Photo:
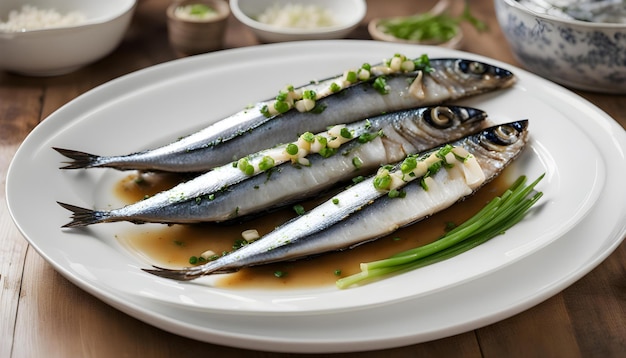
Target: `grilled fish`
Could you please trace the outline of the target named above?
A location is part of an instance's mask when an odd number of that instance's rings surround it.
[[[320,132],[329,126],[356,121],[383,113],[436,104],[511,86],[516,78],[510,71],[477,61],[462,59],[429,59],[429,70],[416,70],[413,61],[400,56],[400,64],[391,65],[398,56],[394,56],[389,65],[373,66],[367,70],[349,71],[342,77],[335,77],[314,85],[291,88],[281,92],[276,100],[265,101],[232,115],[180,140],[161,147],[121,156],[100,156],[70,149],[54,148],[59,153],[71,159],[63,169],[107,167],[123,170],[134,169],[148,171],[190,172],[204,172],[270,146],[285,143],[305,131]],[[350,72],[357,76],[367,73],[362,80],[350,78]],[[275,114],[275,107],[284,112]]]
[[[336,195],[332,200],[326,201],[305,214],[287,222],[259,239],[231,253],[202,265],[180,269],[167,269],[156,267],[144,271],[163,277],[179,280],[192,280],[204,275],[237,271],[244,267],[301,258],[325,252],[344,249],[376,239],[446,208],[467,196],[498,175],[524,149],[528,135],[528,121],[524,120],[488,128],[419,157],[410,156],[394,166],[385,166],[376,174]]]
[[[126,221],[137,223],[151,222],[168,223],[221,222],[253,214],[311,196],[358,175],[368,175],[382,164],[399,161],[408,154],[420,152],[457,139],[474,132],[482,127],[487,114],[475,108],[455,106],[431,106],[385,114],[344,126],[335,126],[325,133],[310,137],[311,144],[303,139],[307,135],[301,135],[298,142],[269,149],[244,157],[237,163],[224,165],[179,185],[141,201],[121,208],[107,211],[92,210],[63,203],[58,203],[74,213],[73,220],[63,227],[79,227],[103,222]],[[335,154],[329,156],[321,154],[325,148],[316,142],[324,138],[328,138],[327,146],[335,140],[343,139],[343,146],[329,149]],[[296,153],[312,151],[316,154],[289,158],[285,151],[290,144],[300,149]],[[276,166],[266,167],[262,165],[265,159]],[[245,173],[250,165],[250,173]],[[296,143],[301,142],[300,147]]]

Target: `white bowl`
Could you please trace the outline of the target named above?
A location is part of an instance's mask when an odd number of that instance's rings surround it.
[[[104,57],[115,49],[121,41],[128,27],[135,8],[136,0],[1,0],[0,5],[0,21],[7,22],[10,11],[20,11],[23,5],[30,5],[42,10],[54,10],[59,13],[66,14],[72,11],[78,11],[85,15],[85,21],[79,25],[73,26],[15,32],[0,31],[0,69],[35,76],[47,76],[58,75],[70,72]]]
[[[609,93],[626,93],[626,24],[586,22],[582,21],[563,19],[531,11],[514,0],[494,0],[498,21],[515,57],[524,67],[541,76],[566,86],[584,90]]]
[[[343,38],[356,28],[364,17],[366,12],[366,4],[364,0],[230,0],[231,12],[237,19],[250,28],[263,43],[305,40],[328,39]],[[336,25],[332,26],[309,29],[280,27],[259,22],[255,19],[267,9],[275,5],[283,6],[288,4],[315,5],[330,11],[334,17]]]

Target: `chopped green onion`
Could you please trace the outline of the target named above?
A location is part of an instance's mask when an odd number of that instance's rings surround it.
[[[305,99],[310,99],[315,100],[317,95],[316,96],[316,92],[312,90],[305,90],[303,93],[302,98]]]
[[[403,162],[400,167],[402,174],[406,174],[413,171],[417,166],[417,159],[414,155],[410,155],[406,157],[406,158]]]
[[[337,148],[323,147],[319,152],[320,155],[325,158],[332,156],[337,153]]]
[[[348,71],[346,75],[346,81],[353,83],[357,81],[357,75],[355,71]]]
[[[365,143],[369,142],[378,137],[383,135],[383,133],[381,129],[379,132],[375,133],[364,133],[359,136],[358,141],[360,143]]]
[[[406,196],[406,192],[397,190],[398,189],[393,189],[389,191],[388,196],[390,198],[403,198]]]
[[[260,110],[261,114],[267,118],[271,117],[271,112],[270,114],[269,107],[267,105],[263,105],[261,109]]]
[[[305,214],[305,210],[303,206],[298,204],[298,205],[293,206],[294,211],[299,215],[303,215]]]
[[[317,141],[319,142],[322,147],[326,147],[328,142],[328,139],[325,137],[320,135],[316,137]]]
[[[387,173],[388,174],[381,175],[377,175],[374,179],[373,184],[376,189],[381,190],[385,190],[389,189],[392,180],[390,175]]]
[[[374,89],[375,89],[381,94],[387,94],[389,93],[389,89],[387,85],[386,80],[383,76],[380,76],[375,79],[372,85]]]
[[[275,271],[274,274],[275,277],[280,278],[284,277],[288,274],[286,272],[282,271]]]
[[[200,16],[204,15],[208,13],[215,12],[212,8],[207,5],[203,4],[192,4],[194,5],[190,5],[190,14],[195,15],[200,15]]]
[[[253,175],[255,171],[254,166],[250,164],[247,158],[241,158],[238,162],[238,168],[247,175]]]
[[[421,70],[427,72],[431,72],[434,70],[433,69],[430,64],[430,60],[428,56],[429,55],[423,54],[418,58],[414,60],[415,65],[416,69]]]
[[[263,171],[265,171],[273,167],[275,163],[274,159],[272,157],[268,156],[264,156],[259,164],[259,169]]]
[[[306,132],[302,134],[301,137],[303,140],[309,143],[311,143],[315,140],[315,136],[313,133],[309,132]]]
[[[249,243],[247,240],[243,239],[238,239],[233,243],[232,248],[233,250],[237,250],[244,246],[248,245]]]
[[[350,139],[352,138],[352,134],[348,128],[344,127],[342,127],[340,133],[341,137],[348,139]]]
[[[299,149],[297,145],[293,143],[291,143],[287,145],[286,149],[285,149],[288,154],[293,156],[298,154]]]
[[[310,112],[314,114],[319,114],[325,111],[325,110],[327,106],[324,104],[317,103],[313,109]]]
[[[280,113],[284,113],[288,111],[290,109],[290,105],[287,102],[279,100],[276,100],[274,103],[274,109],[276,109],[276,111]]]
[[[276,101],[283,102],[287,99],[288,93],[286,92],[282,92],[282,91],[275,97]]]

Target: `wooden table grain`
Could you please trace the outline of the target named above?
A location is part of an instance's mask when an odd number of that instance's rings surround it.
[[[299,355],[253,351],[200,342],[160,330],[116,310],[78,288],[56,272],[23,238],[11,220],[5,201],[6,171],[15,152],[28,133],[54,111],[84,92],[122,75],[153,65],[172,60],[177,57],[168,44],[165,17],[166,0],[140,0],[133,22],[120,47],[104,59],[71,74],[47,78],[33,78],[0,71],[0,170],[3,186],[0,197],[0,357],[165,357],[176,356],[257,357],[294,357]],[[342,353],[337,357],[406,357],[623,357],[626,353],[626,244],[623,244],[595,269],[568,288],[530,309],[500,322],[458,335],[420,344],[372,352]],[[489,31],[481,34],[466,25],[467,37],[463,50],[486,56],[519,66],[513,58],[495,19],[492,0],[471,0],[472,11],[489,25]],[[370,39],[366,29],[367,22],[375,17],[407,14],[427,10],[434,1],[370,0],[365,20],[348,38]],[[613,117],[622,127],[626,127],[626,96],[575,91]],[[255,36],[231,16],[224,45],[229,48],[258,45]]]

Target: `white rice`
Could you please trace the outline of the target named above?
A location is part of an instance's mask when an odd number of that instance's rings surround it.
[[[24,5],[20,11],[13,10],[9,13],[8,22],[0,22],[0,31],[11,32],[21,32],[25,31],[58,27],[62,27],[78,25],[86,21],[86,16],[82,13],[78,11],[73,11],[66,14],[62,14],[52,9],[38,9],[37,7],[29,5]]]

